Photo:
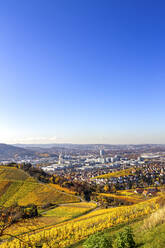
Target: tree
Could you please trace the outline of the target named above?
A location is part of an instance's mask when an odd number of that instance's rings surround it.
[[[92,235],[84,242],[83,247],[86,248],[112,248],[112,242],[110,238],[108,238],[105,234],[99,233],[95,233],[97,234]]]
[[[134,248],[135,246],[135,242],[133,236],[132,229],[130,227],[126,227],[123,232],[119,232],[116,239],[114,244],[114,248]]]
[[[109,192],[109,185],[107,183],[104,187],[104,191],[107,192]]]
[[[91,191],[87,189],[85,190],[83,190],[82,195],[82,196],[85,200],[86,201],[90,201]]]
[[[38,216],[38,212],[37,207],[35,204],[29,204],[29,205],[21,207],[20,207],[22,211],[22,217],[25,218],[30,218],[37,217]]]
[[[114,184],[111,186],[110,192],[113,193],[117,192],[116,191],[116,188]]]
[[[23,218],[30,217],[29,214],[33,217],[37,215],[35,214],[38,214],[36,206],[33,204],[26,207],[21,207],[16,204],[14,205],[6,208],[2,206],[0,206],[0,236],[3,240],[3,236],[8,236],[13,239],[17,239],[20,242],[20,246],[16,246],[19,247],[34,247],[34,243],[29,240],[27,240],[20,236],[16,234],[13,234],[11,230],[10,232],[8,229],[13,223],[17,223],[17,226],[23,227],[25,225],[24,220]],[[37,227],[36,222],[30,221],[31,220],[28,221],[29,231],[33,231],[34,229],[35,224],[37,229]],[[22,221],[19,223],[20,218]],[[21,244],[24,244],[24,246],[22,245]],[[27,214],[28,212],[28,216]]]
[[[3,236],[4,233],[7,228],[14,222],[15,218],[15,217],[10,209],[10,212],[9,210],[4,208],[5,207],[0,207],[0,237]]]

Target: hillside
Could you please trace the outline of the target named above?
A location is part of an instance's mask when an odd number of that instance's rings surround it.
[[[134,238],[136,245],[136,247],[141,248],[164,248],[165,246],[165,219],[162,219],[162,221],[156,225],[154,225],[150,228],[145,228],[145,223],[148,219],[149,218],[140,219],[139,221],[138,219],[128,225],[133,229]],[[114,238],[120,233],[118,232],[122,232],[127,225],[128,227],[127,223],[126,225],[119,225],[113,228],[105,230],[104,233],[108,237],[112,237],[112,239],[116,239]],[[70,248],[83,248],[84,239],[76,244],[71,246]],[[157,213],[156,211],[155,216]]]
[[[21,220],[20,221],[13,224],[9,227],[7,229],[4,234],[7,233],[11,233],[15,235],[21,234],[27,232],[31,232],[35,230],[39,230],[43,228],[49,228],[53,227],[57,224],[71,220],[76,218],[77,217],[82,216],[96,209],[96,205],[95,203],[87,202],[79,202],[77,203],[71,203],[61,204],[55,207],[52,207],[46,210],[45,209],[39,210],[40,216],[36,218],[27,219]],[[9,238],[6,236],[4,237],[0,237],[0,239]]]
[[[39,208],[41,216],[35,219],[20,221],[20,223],[15,223],[7,229],[7,233],[11,233],[20,237],[23,241],[22,245],[17,239],[7,242],[0,243],[0,247],[4,248],[11,247],[30,247],[27,241],[36,245],[35,247],[40,247],[44,248],[48,247],[59,248],[83,248],[83,242],[91,235],[97,232],[103,232],[110,236],[114,237],[118,232],[122,231],[124,227],[130,225],[132,228],[135,236],[135,240],[139,247],[144,248],[163,248],[165,243],[164,235],[165,233],[165,226],[164,222],[165,210],[159,210],[160,204],[164,203],[164,194],[160,192],[157,196],[150,198],[143,199],[137,198],[135,204],[127,206],[113,207],[106,209],[101,209],[94,203],[81,202],[75,203],[81,200],[75,195],[60,191],[60,187],[56,187],[51,184],[41,184],[31,177],[25,172],[14,167],[10,167],[0,166],[0,205],[6,206],[10,206],[15,203],[22,205],[26,205],[30,203],[34,203],[40,207],[49,203],[56,204],[61,204],[58,206],[53,206],[47,210]],[[123,190],[118,197],[125,197]],[[125,195],[129,194],[126,190]],[[156,240],[154,237],[156,234]],[[132,195],[128,197],[133,197]]]
[[[6,206],[7,207],[17,203],[20,205],[27,205],[33,203],[39,206],[41,206],[50,203],[54,204],[74,202],[80,201],[76,196],[65,193],[58,190],[50,184],[42,184],[38,182],[37,181],[22,170],[12,167],[10,167],[0,166],[0,205]]]
[[[34,152],[23,148],[10,145],[4,144],[1,143],[0,146],[0,160],[8,160],[9,158],[13,158],[19,156],[23,156],[28,155],[33,156],[34,154]]]
[[[158,206],[159,197],[155,197],[155,198],[148,200],[145,202],[140,203],[130,206],[119,207],[107,209],[99,209],[86,214],[80,217],[57,224],[51,227],[45,228],[42,230],[37,230],[35,234],[22,235],[21,238],[29,242],[33,242],[33,244],[39,245],[44,248],[48,247],[59,248],[67,248],[76,243],[87,238],[88,236],[97,232],[109,230],[113,230],[114,228],[121,227],[121,225],[126,225],[130,224],[134,222],[140,218],[145,218],[145,217],[158,209],[159,205]],[[0,247],[6,248],[10,246],[13,247],[19,247],[19,241],[16,239],[9,243],[3,243]],[[25,243],[22,247],[28,247]]]

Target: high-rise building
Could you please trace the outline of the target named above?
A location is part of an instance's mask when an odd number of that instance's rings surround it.
[[[102,158],[105,154],[105,153],[104,149],[101,149],[100,151],[100,155]]]
[[[58,164],[63,164],[64,163],[64,159],[63,158],[62,153],[59,154],[59,159]]]

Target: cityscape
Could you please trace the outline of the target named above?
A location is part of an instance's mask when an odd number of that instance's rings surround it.
[[[0,164],[0,248],[165,248],[165,55],[165,1],[145,0],[43,0],[6,0],[0,2]]]
[[[117,185],[118,189],[129,189],[145,186],[140,184],[142,177],[145,182],[150,181],[148,186],[152,185],[159,186],[165,183],[165,145],[124,145],[120,146],[106,145],[58,145],[60,146],[51,144],[49,148],[44,148],[39,146],[31,147],[25,145],[19,145],[19,148],[23,146],[27,154],[31,151],[30,155],[19,155],[18,153],[8,160],[1,160],[0,164],[4,166],[10,164],[24,164],[25,166],[29,164],[33,167],[41,170],[50,176],[52,175],[64,177],[66,181],[84,182],[91,185],[104,187],[106,185]],[[104,178],[104,175],[119,171],[125,171],[130,169],[133,171],[130,174],[118,177]],[[11,146],[12,149],[15,146]]]

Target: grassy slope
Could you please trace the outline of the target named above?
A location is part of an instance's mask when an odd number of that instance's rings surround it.
[[[6,206],[6,207],[10,206],[15,203],[17,203],[20,205],[26,205],[32,203],[33,203],[39,206],[44,204],[51,203],[56,204],[63,203],[76,202],[80,201],[78,198],[73,195],[61,192],[54,187],[50,185],[38,183],[35,179],[31,178],[28,174],[21,170],[20,169],[0,166],[0,205]]]
[[[153,227],[150,229],[144,229],[144,221],[142,218],[141,220],[137,219],[131,224],[129,225],[132,227],[134,235],[134,238],[138,248],[164,248],[165,246],[165,223],[159,224],[157,226]],[[123,230],[127,225],[120,224],[120,225],[111,228],[111,229],[103,231],[109,236],[112,236],[114,239],[118,232],[124,231]],[[83,248],[83,246],[84,240],[70,247],[71,248]]]
[[[133,229],[134,234],[134,238],[138,248],[164,248],[165,246],[165,223],[163,224],[161,224],[155,227],[150,230],[145,230],[147,231],[142,230],[141,228],[143,224],[143,221],[136,221],[136,222],[130,225]],[[126,225],[119,225],[119,226],[106,231],[107,235],[115,237],[119,231],[120,232],[122,232]],[[77,244],[71,246],[70,248],[83,248],[83,245],[84,241],[82,241]]]

